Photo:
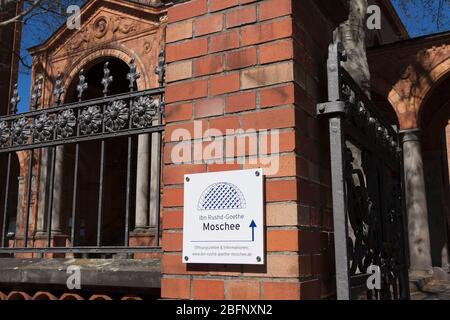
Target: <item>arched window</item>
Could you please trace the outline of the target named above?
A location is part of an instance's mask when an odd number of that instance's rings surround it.
[[[53,211],[52,234],[60,234],[70,239],[71,235],[72,225],[75,224],[75,230],[73,247],[86,247],[96,246],[100,242],[102,246],[124,246],[125,230],[128,142],[128,137],[119,137],[105,140],[105,153],[102,160],[101,153],[101,141],[89,141],[80,143],[79,148],[77,186],[75,205],[76,210],[75,221],[72,221],[75,171],[76,146],[72,144],[57,147],[56,158],[55,190],[53,204]],[[88,87],[83,94],[83,101],[104,97],[102,79],[104,75],[104,66],[107,61],[113,80],[109,88],[108,96],[125,93],[130,90],[127,75],[130,71],[129,65],[117,58],[103,57],[83,67]],[[132,161],[130,199],[135,198],[137,145],[138,137],[132,137]],[[74,103],[79,100],[77,90],[78,76],[69,85],[64,102],[65,104]],[[100,190],[101,161],[104,161],[103,170],[103,191],[101,231],[100,239],[98,237],[98,217]],[[54,228],[54,215],[59,217],[59,228]],[[134,226],[134,215],[130,215],[129,225]],[[134,202],[130,200],[130,212],[134,211]],[[45,231],[47,219],[44,219]],[[45,215],[49,212],[46,208]]]
[[[64,183],[64,195],[63,212],[67,213],[63,218],[67,232],[74,222],[77,233],[75,237],[75,246],[92,246],[96,245],[98,223],[97,219],[101,158],[99,141],[80,143],[80,157],[78,183],[77,216],[76,221],[72,222],[70,216],[70,210],[72,203],[73,176],[64,176],[68,183]],[[108,139],[105,143],[103,194],[103,210],[101,242],[103,246],[110,246],[123,245],[125,225],[127,169],[127,137]],[[99,98],[103,96],[103,87],[101,83],[103,76],[104,63],[108,61],[113,81],[109,88],[109,95],[124,93],[129,91],[129,83],[126,78],[130,70],[126,63],[118,59],[105,57],[92,63],[85,68],[86,81],[89,85],[87,90],[84,94],[84,100]],[[65,146],[65,165],[69,168],[74,167],[75,145]],[[68,95],[66,99],[66,103],[78,101],[74,92],[77,81],[69,86]],[[133,137],[132,163],[135,164],[137,149],[137,138]],[[136,168],[132,169],[132,181],[135,181]],[[130,191],[134,194],[134,187]],[[131,221],[131,226],[135,222]]]

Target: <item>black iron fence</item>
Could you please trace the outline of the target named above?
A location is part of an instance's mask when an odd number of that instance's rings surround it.
[[[0,216],[0,254],[31,253],[91,253],[150,252],[159,249],[160,209],[160,183],[161,141],[164,128],[162,120],[164,101],[164,60],[157,69],[160,79],[160,88],[135,92],[135,82],[140,77],[132,60],[127,78],[130,83],[130,92],[109,96],[108,88],[113,79],[106,63],[104,67],[103,97],[82,102],[83,93],[89,88],[82,70],[77,87],[79,102],[61,105],[61,96],[64,92],[60,78],[56,80],[53,92],[55,106],[39,108],[39,101],[42,94],[42,79],[38,78],[34,86],[31,112],[15,114],[19,98],[16,92],[11,102],[12,115],[0,117],[0,181],[1,185]],[[148,172],[143,185],[153,184],[151,191],[155,195],[144,194],[143,201],[152,201],[153,212],[157,213],[152,226],[154,240],[151,245],[130,246],[130,233],[137,221],[133,214],[136,210],[135,198],[140,191],[136,183],[138,166],[152,166],[149,162],[137,164],[140,145],[139,140],[143,137],[148,137],[144,142],[147,151],[152,153],[153,167],[142,172]],[[23,181],[21,190],[17,183],[17,166],[20,166]],[[42,169],[45,157],[47,185],[43,182]],[[21,155],[22,163],[18,165],[17,154]],[[64,215],[56,220],[55,214]],[[60,168],[64,163],[64,172]],[[59,225],[55,229],[55,220]]]
[[[317,116],[329,118],[332,182],[337,294],[339,299],[405,299],[409,298],[406,234],[402,186],[402,159],[397,130],[386,121],[381,113],[342,66],[342,62],[346,59],[344,47],[339,43],[330,46],[328,62],[328,86],[329,102],[318,105]]]

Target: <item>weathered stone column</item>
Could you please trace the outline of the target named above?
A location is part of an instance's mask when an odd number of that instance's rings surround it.
[[[20,231],[20,226],[22,225],[23,219],[23,215],[22,217],[24,206],[24,199],[25,180],[23,176],[19,176],[18,179],[18,200],[17,204],[16,225],[16,235],[21,234]]]
[[[443,168],[447,163],[443,164],[442,152],[441,148],[432,150],[423,150],[424,171],[428,209],[431,250],[431,256],[433,267],[440,267],[444,269],[448,269],[448,245],[446,196],[448,192],[444,184],[443,178],[447,173],[447,168]]]
[[[47,213],[48,195],[48,148],[43,148],[41,154],[40,172],[39,187],[39,193],[38,212],[36,234],[38,236],[45,234],[45,218]]]
[[[150,177],[150,227],[156,231],[157,224],[159,217],[159,212],[157,212],[157,205],[158,197],[160,197],[160,190],[158,190],[158,179],[161,178],[157,175],[160,164],[158,161],[158,155],[161,151],[160,146],[158,139],[160,139],[158,133],[152,133],[151,152]]]
[[[55,169],[53,191],[52,216],[51,230],[53,234],[59,234],[62,232],[61,225],[61,219],[63,199],[63,194],[64,172],[64,146],[56,146]]]
[[[141,135],[138,139],[137,171],[136,200],[135,232],[144,232],[148,230],[149,226],[149,171],[150,149],[150,135]]]
[[[408,222],[409,252],[410,252],[410,272],[413,274],[424,274],[431,273],[432,269],[430,240],[428,218],[427,204],[423,165],[423,161],[420,140],[419,136],[420,132],[418,129],[403,131],[403,148],[404,170],[406,207]]]

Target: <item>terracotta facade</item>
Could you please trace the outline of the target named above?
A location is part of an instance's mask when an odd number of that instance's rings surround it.
[[[67,90],[62,99],[67,103],[76,101],[75,87],[81,69],[87,69],[114,58],[128,64],[134,58],[141,77],[136,84],[138,90],[158,87],[158,77],[155,73],[160,52],[164,51],[166,60],[165,107],[165,129],[162,153],[161,193],[162,247],[160,254],[134,257],[156,259],[160,265],[160,291],[156,295],[164,299],[327,299],[335,296],[333,220],[328,124],[316,118],[316,105],[327,100],[326,60],[334,29],[340,23],[330,11],[330,2],[305,0],[193,0],[165,5],[158,1],[112,1],[91,0],[82,9],[82,26],[80,30],[69,30],[63,26],[45,43],[30,49],[33,60],[33,81],[43,76],[42,106],[54,106],[53,92],[55,80],[62,74],[62,83]],[[178,164],[171,157],[172,150],[181,142],[175,130],[185,129],[192,134],[200,123],[204,134],[208,129],[280,130],[279,170],[265,177],[265,207],[267,264],[263,267],[219,265],[187,265],[182,263],[183,211],[183,174],[257,168],[265,165],[236,161],[232,164],[214,163],[222,155],[213,155],[207,159]],[[403,130],[419,128],[422,107],[450,73],[450,49],[447,34],[420,40],[405,40],[407,33],[388,1],[378,1],[385,8],[383,19],[387,31],[369,33],[368,39],[370,63],[374,98]],[[155,298],[155,294],[140,295],[138,289],[131,293],[112,294],[107,292],[47,292],[42,288],[31,291],[0,288],[0,299],[53,299],[91,300]],[[30,232],[35,232],[37,221],[41,154],[35,151],[36,165],[33,169]],[[22,197],[22,217],[17,226],[16,245],[20,245],[26,203]],[[18,152],[25,191],[27,154]],[[136,235],[133,245],[145,245],[148,239]],[[248,159],[257,155],[247,147],[241,157]],[[38,241],[30,242],[30,246],[41,246]],[[237,134],[235,141],[246,138]],[[215,143],[208,140],[205,146]],[[184,139],[184,144],[194,139]]]
[[[45,43],[29,50],[33,58],[33,81],[40,75],[44,76],[44,89],[42,97],[43,105],[52,105],[52,95],[53,85],[58,75],[63,74],[63,86],[68,89],[73,81],[78,82],[78,74],[82,68],[87,69],[94,64],[109,58],[117,58],[127,63],[134,57],[141,77],[137,84],[139,90],[157,87],[158,83],[155,73],[159,53],[164,45],[164,32],[166,9],[127,1],[91,1],[83,8],[81,18],[82,24],[80,30],[69,30],[63,26]]]

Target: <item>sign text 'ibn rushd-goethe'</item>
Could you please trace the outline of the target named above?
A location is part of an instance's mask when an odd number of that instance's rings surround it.
[[[263,174],[263,169],[248,170],[186,175],[184,185],[184,219],[183,242],[183,263],[224,264],[248,264],[257,265],[264,264]]]

